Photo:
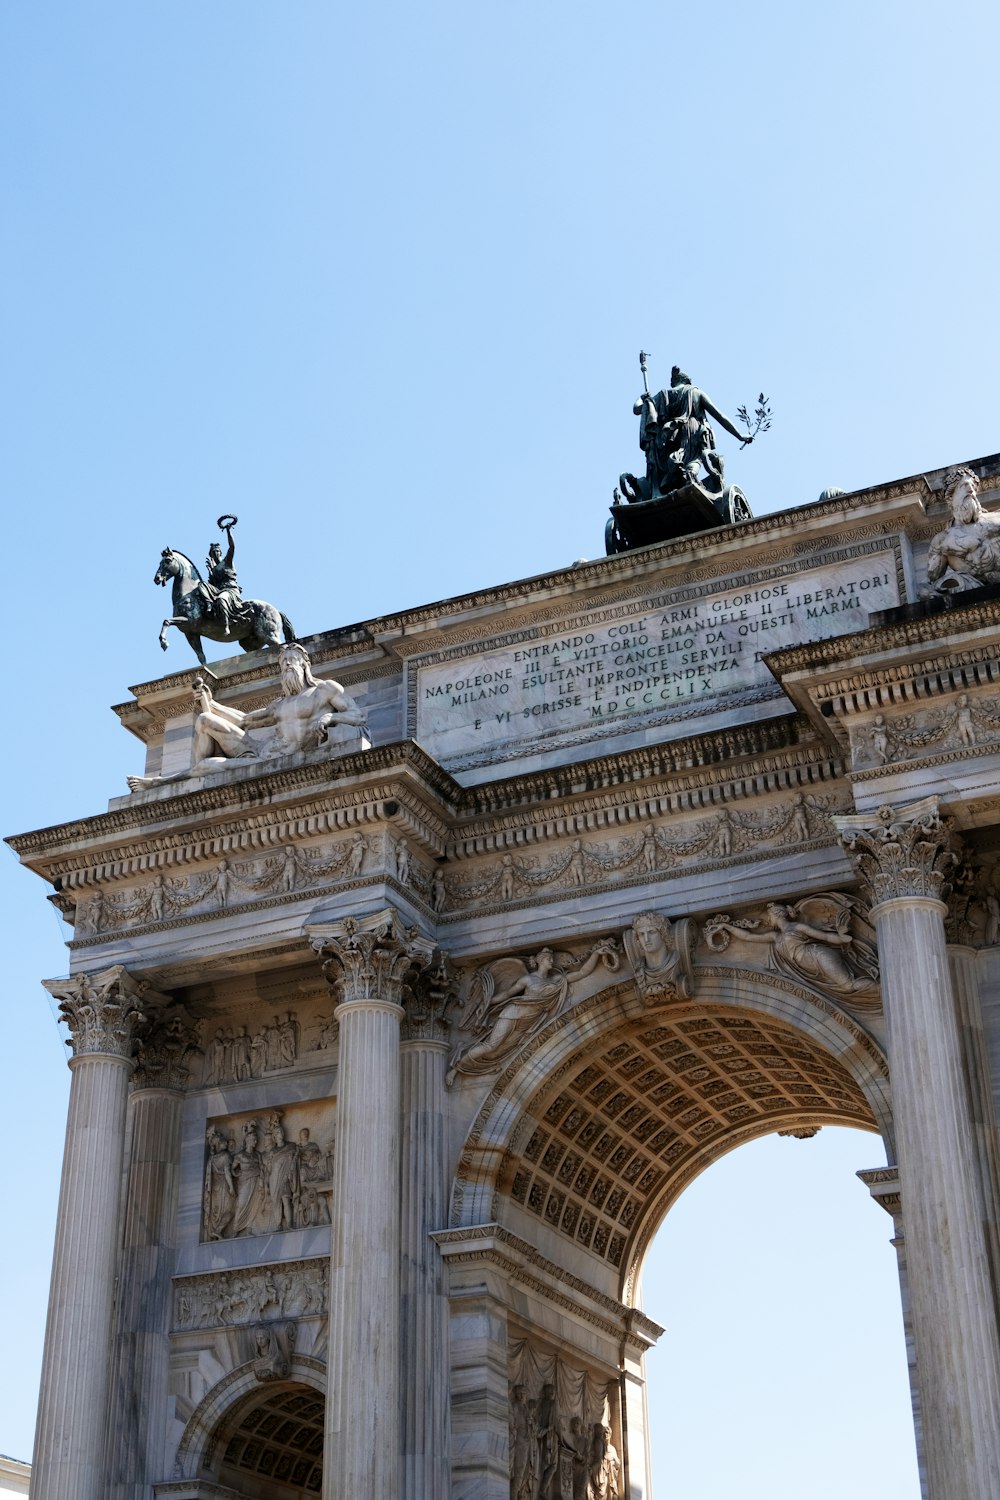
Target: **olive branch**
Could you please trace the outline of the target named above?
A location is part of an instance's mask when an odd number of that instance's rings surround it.
[[[746,446],[753,441],[757,435],[770,429],[772,413],[768,398],[763,393],[759,393],[758,402],[752,418],[748,413],[746,405],[741,406],[737,412],[737,419],[748,428],[747,436],[741,440],[741,446]]]

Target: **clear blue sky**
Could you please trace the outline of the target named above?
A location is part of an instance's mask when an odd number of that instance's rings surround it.
[[[676,360],[729,412],[766,391],[775,427],[746,453],[724,443],[730,471],[759,513],[996,450],[996,105],[988,68],[1000,41],[996,9],[969,1],[621,7],[583,3],[347,7],[315,3],[8,3],[0,11],[0,385],[10,726],[4,739],[4,832],[98,810],[140,764],[139,749],[107,711],[131,684],[193,661],[180,641],[164,659],[155,641],[164,599],[150,581],[164,544],[202,554],[221,511],[240,514],[240,576],[248,593],[279,601],[303,634],[601,553],[605,508],[619,471],[639,461],[632,413],[642,345],[661,384]],[[794,1397],[827,1365],[847,1389],[861,1365],[898,1394],[898,1332],[876,1350],[869,1304],[885,1299],[888,1222],[850,1174],[881,1159],[878,1141],[853,1138],[839,1153],[823,1138],[744,1149],[705,1175],[661,1237],[692,1236],[688,1270],[663,1272],[649,1310],[674,1327],[682,1303],[697,1308],[714,1375],[659,1375],[660,1493],[822,1500],[903,1500],[916,1494],[908,1436],[889,1395],[863,1459],[832,1415],[792,1478],[775,1467],[773,1433],[757,1459],[740,1414],[755,1379],[756,1331],[739,1321],[762,1299],[789,1383],[771,1399],[789,1450],[802,1440]],[[66,1092],[65,1053],[37,978],[65,971],[61,929],[40,885],[7,859],[0,866],[8,938],[0,1089],[12,1126],[0,1169],[10,1234],[0,1247],[6,1357],[0,1370],[0,1451],[29,1455]],[[771,1230],[779,1290],[733,1292],[757,1236]],[[842,1309],[822,1328],[810,1319],[848,1265],[863,1319],[846,1338]],[[815,1181],[823,1203],[843,1188],[861,1216],[817,1230],[803,1190]],[[713,1477],[678,1483],[679,1447],[710,1444]],[[794,1160],[807,1179],[766,1208],[764,1180],[786,1184]],[[734,1217],[733,1184],[751,1189]],[[840,1231],[832,1268],[819,1258]]]

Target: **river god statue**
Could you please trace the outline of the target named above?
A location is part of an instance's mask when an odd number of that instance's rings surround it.
[[[196,676],[192,684],[195,712],[191,768],[161,776],[128,776],[129,789],[134,792],[177,781],[201,777],[232,768],[234,762],[249,760],[265,761],[319,751],[340,754],[369,748],[364,712],[336,680],[315,678],[306,648],[293,641],[280,648],[281,695],[263,707],[248,712],[217,702],[204,678]]]

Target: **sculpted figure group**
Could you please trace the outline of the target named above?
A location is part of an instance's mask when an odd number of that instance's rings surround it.
[[[300,1028],[295,1011],[287,1011],[284,1018],[274,1015],[273,1024],[267,1024],[251,1034],[245,1024],[236,1032],[233,1027],[218,1027],[206,1048],[203,1082],[206,1086],[242,1082],[262,1077],[265,1072],[275,1071],[292,1066],[297,1059],[300,1041]]]
[[[510,1396],[509,1425],[510,1500],[620,1500],[621,1462],[608,1424],[603,1422],[589,1424],[577,1413],[566,1419],[559,1414],[555,1385],[545,1383],[538,1398],[527,1398],[524,1384],[513,1385]]]
[[[760,915],[740,918],[718,913],[706,921],[701,937],[709,950],[724,951],[733,938],[766,950],[767,966],[863,1011],[880,1005],[879,972],[874,930],[857,900],[840,893],[820,893],[793,904],[769,902]],[[477,970],[472,980],[462,1029],[473,1038],[454,1047],[445,1081],[450,1087],[459,1076],[472,1077],[495,1072],[514,1056],[534,1033],[569,1007],[573,988],[603,965],[610,979],[620,969],[620,955],[614,938],[600,939],[582,960],[545,948],[528,960],[513,956],[496,960]],[[647,1007],[693,998],[695,991],[694,951],[700,935],[692,918],[670,919],[654,910],[640,913],[623,935],[623,946],[638,995]]]
[[[207,1134],[208,1152],[203,1199],[204,1238],[214,1240],[307,1227],[329,1222],[329,1194],[332,1184],[332,1148],[323,1149],[311,1139],[309,1128],[299,1130],[297,1143],[286,1141],[281,1111],[271,1111],[264,1126],[256,1119],[243,1124],[241,1143],[213,1124]]]

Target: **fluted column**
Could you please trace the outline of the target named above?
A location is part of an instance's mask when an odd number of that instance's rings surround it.
[[[901,809],[882,808],[874,821],[869,815],[837,817],[841,837],[869,888],[877,933],[906,1239],[907,1273],[911,1296],[930,1500],[977,1500],[1000,1493],[1000,1345],[989,1273],[971,1126],[945,932],[947,877],[958,860],[948,820],[939,819],[936,798]]]
[[[452,981],[443,958],[423,976],[406,1003],[402,1030],[401,1317],[401,1406],[402,1500],[437,1500],[450,1492],[449,1440],[448,1311],[440,1252],[430,1235],[447,1227],[448,1187],[445,1089],[448,1043],[445,1011],[452,993]]]
[[[125,1196],[108,1428],[107,1471],[109,1500],[148,1500],[153,1484],[164,1478],[169,1394],[169,1336],[183,1094],[188,1077],[187,1059],[195,1050],[194,1026],[178,1005],[161,1012],[141,1032],[128,1107]]]
[[[990,1086],[990,1069],[979,994],[977,950],[956,943],[948,948],[952,980],[955,995],[968,1094],[969,1110],[976,1146],[976,1158],[995,1306],[1000,1316],[1000,1142]]]
[[[894,1231],[890,1244],[896,1252],[902,1315],[921,1500],[927,1500],[927,1479],[919,1382],[909,1287],[906,1266],[906,1253],[898,1166],[886,1166],[878,1168],[859,1170],[856,1175],[867,1186],[872,1197],[891,1217]]]
[[[92,975],[47,984],[71,1030],[72,1075],[31,1482],[32,1494],[40,1500],[106,1500],[103,1454],[107,1411],[127,1090],[136,1030],[143,1019],[139,1001],[141,989],[121,966]]]
[[[405,929],[394,911],[388,909],[374,917],[341,922],[312,932],[313,947],[325,957],[324,973],[338,987],[339,1060],[330,1275],[330,1343],[324,1451],[323,1500],[384,1500],[399,1495],[400,1413],[400,1033],[404,987],[412,972],[430,962],[434,944]]]

